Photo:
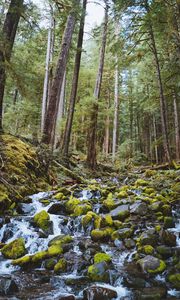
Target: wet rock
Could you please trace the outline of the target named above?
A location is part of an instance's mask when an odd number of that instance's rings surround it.
[[[165,265],[164,261],[160,260],[157,258],[150,255],[148,255],[138,261],[137,263],[139,264],[143,272],[146,272],[154,274],[158,273],[162,273],[165,269],[166,267],[166,263]]]
[[[93,281],[105,282],[109,282],[110,278],[108,270],[108,264],[106,262],[102,262],[97,264],[91,265],[88,269],[88,274],[89,278]]]
[[[129,238],[133,235],[133,231],[132,228],[123,228],[121,229],[120,229],[116,231],[113,232],[112,237],[111,235],[112,240],[118,239],[122,239]]]
[[[48,213],[51,214],[59,215],[64,214],[66,210],[65,211],[65,206],[62,202],[60,203],[56,203],[52,204],[52,206],[48,209]]]
[[[151,230],[147,230],[147,231],[142,233],[139,239],[140,245],[148,245],[155,246],[157,243],[158,238],[154,229],[149,229]]]
[[[178,274],[173,274],[168,276],[168,281],[172,284],[174,288],[179,289],[180,289],[180,273],[176,273]]]
[[[96,229],[91,231],[91,236],[92,240],[96,242],[100,241],[104,242],[109,241],[111,235],[113,230],[110,228],[106,228],[102,230]]]
[[[10,224],[10,227],[5,229],[2,239],[3,244],[4,243],[9,240],[9,239],[13,237],[14,234],[13,229],[13,224]]]
[[[4,218],[0,218],[0,230],[2,228],[5,223]]]
[[[158,246],[156,249],[159,254],[164,258],[166,259],[172,256],[173,254],[172,248],[170,247],[166,247],[168,246],[160,245],[162,246]]]
[[[88,299],[95,300],[109,300],[117,298],[117,296],[118,296],[116,291],[109,288],[98,286],[91,286],[83,291],[84,300],[90,300]]]
[[[166,288],[162,287],[152,287],[148,288],[143,288],[142,290],[138,291],[136,291],[136,299],[139,300],[160,300],[165,299],[165,298],[167,294],[167,292]]]
[[[175,234],[167,230],[163,230],[161,237],[164,244],[168,246],[172,247],[176,246],[176,238]]]
[[[139,200],[137,201],[133,204],[130,206],[130,213],[139,215],[143,216],[146,215],[147,211],[147,207],[146,203],[143,202]]]
[[[167,217],[164,218],[164,227],[165,229],[170,228],[171,228],[175,227],[175,223],[172,217],[167,216]]]
[[[123,221],[130,215],[129,206],[130,205],[121,205],[119,206],[110,212],[110,214],[113,220],[118,220]]]
[[[4,246],[1,250],[1,252],[5,258],[14,259],[20,258],[26,254],[26,250],[24,241],[21,237],[20,239],[17,239],[10,243]]]
[[[42,211],[38,213],[34,216],[33,220],[36,226],[38,227],[49,234],[52,234],[53,232],[53,225],[51,221],[50,220],[49,214],[44,210],[42,210]]]
[[[127,287],[134,288],[142,288],[146,286],[146,281],[145,276],[139,269],[139,268],[136,263],[132,262],[128,264],[125,269],[124,283]]]
[[[66,296],[61,296],[57,298],[54,299],[58,300],[76,300],[75,296],[73,295],[64,295]]]
[[[160,211],[162,207],[163,203],[160,201],[156,201],[158,202],[155,202],[150,205],[150,209],[153,211]]]
[[[17,292],[18,292],[19,289],[16,283],[13,279],[10,278],[12,277],[2,277],[4,278],[0,278],[0,295],[2,296],[11,295]]]
[[[133,239],[125,239],[124,242],[126,248],[129,249],[134,248],[135,247],[135,243]]]

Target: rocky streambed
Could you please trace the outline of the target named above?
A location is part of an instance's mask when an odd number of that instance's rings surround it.
[[[35,299],[88,300],[135,299],[140,300],[176,299],[180,299],[180,265],[179,261],[180,251],[180,226],[179,219],[180,215],[179,206],[180,183],[178,171],[154,171],[148,170],[142,174],[137,174],[122,181],[111,179],[107,181],[93,180],[88,186],[82,185],[77,185],[70,187],[62,187],[55,191],[39,193],[24,199],[24,203],[17,204],[8,211],[5,217],[0,218],[0,299]]]

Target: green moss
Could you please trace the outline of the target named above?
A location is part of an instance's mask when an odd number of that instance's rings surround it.
[[[105,241],[109,240],[110,237],[112,232],[113,232],[113,229],[111,228],[106,228],[102,230],[96,229],[92,230],[91,232],[91,236],[92,240],[96,242],[99,241]]]
[[[96,264],[102,262],[108,262],[106,263],[111,262],[111,256],[105,253],[97,253],[96,255],[95,253],[94,260],[95,265]]]
[[[113,197],[113,194],[111,193],[109,193],[107,199],[103,201],[103,204],[109,211],[116,207]]]
[[[107,282],[109,278],[109,276],[107,270],[107,266],[105,262],[100,262],[102,263],[96,264],[89,266],[88,271],[88,275],[92,281]]]
[[[12,261],[13,266],[14,265],[17,265],[21,267],[30,263],[32,259],[32,256],[28,255],[26,256],[24,256],[18,259]]]
[[[171,215],[172,212],[171,207],[170,205],[166,204],[162,206],[162,212],[164,216],[168,216]]]
[[[63,253],[63,249],[62,249],[61,245],[53,245],[49,247],[47,251],[49,256],[49,257],[56,256]]]
[[[89,224],[90,224],[93,219],[97,216],[94,212],[90,211],[84,216],[83,216],[81,221],[84,228]]]
[[[123,227],[123,223],[122,222],[118,220],[114,220],[113,224],[116,229],[119,229]]]
[[[62,200],[66,199],[66,198],[62,192],[60,192],[56,194],[52,197],[57,200]]]
[[[94,220],[94,225],[95,229],[100,229],[102,221],[102,220],[101,216],[99,216],[97,215]]]
[[[129,217],[130,213],[129,210],[125,210],[118,213],[118,218],[120,221],[124,221],[125,219]]]
[[[103,227],[108,226],[113,226],[113,220],[111,216],[110,215],[106,215],[104,219],[102,220],[104,220],[103,225]]]
[[[180,289],[180,273],[176,273],[178,274],[173,274],[168,276],[168,279],[171,284],[177,289]]]
[[[148,181],[146,181],[142,179],[138,179],[137,181],[136,179],[135,185],[136,187],[143,186],[147,186],[149,184]]]
[[[175,224],[172,217],[164,217],[164,227],[165,229],[170,228],[172,228],[176,225]]]
[[[151,274],[155,274],[162,273],[166,268],[166,263],[162,260],[160,260],[160,264],[158,268],[154,269],[148,269],[147,272]]]
[[[154,193],[155,192],[153,188],[146,188],[144,191],[144,193],[150,195]]]
[[[45,264],[44,264],[46,269],[49,270],[54,270],[54,266],[56,265],[57,261],[55,258],[49,258],[51,259],[47,259],[45,262]]]
[[[160,232],[161,228],[161,225],[156,225],[155,228],[156,232]]]
[[[62,245],[70,243],[74,240],[73,239],[70,235],[61,235],[59,236],[58,236],[51,240],[48,245],[50,248],[50,246],[54,246],[58,245],[59,246],[64,246]]]
[[[118,230],[113,232],[111,236],[111,238],[113,241],[117,239],[121,239],[130,238],[133,234],[133,229],[131,228],[122,228]]]
[[[127,192],[122,190],[123,191],[120,191],[117,195],[118,198],[120,199],[127,198],[128,197],[128,193]]]
[[[43,251],[39,252],[33,255],[32,258],[32,262],[34,263],[38,263],[49,257],[49,255],[47,251]]]
[[[19,238],[8,244],[4,246],[1,250],[2,253],[5,258],[14,259],[20,258],[26,254],[25,243],[24,244],[24,239],[20,238]]]
[[[77,205],[79,205],[81,202],[79,199],[73,198],[72,195],[66,204],[66,208],[69,213],[73,213]]]
[[[150,245],[145,245],[143,248],[143,250],[146,255],[150,255],[154,253],[154,248]]]
[[[148,169],[145,171],[145,177],[147,177],[148,178],[156,175],[157,171]]]
[[[61,259],[60,259],[54,267],[54,272],[57,273],[61,273],[66,272],[67,268],[67,261],[63,258]]]
[[[74,210],[74,216],[78,216],[85,215],[87,212],[92,210],[92,209],[91,205],[87,204],[80,204],[82,205],[77,205]]]
[[[48,214],[44,209],[43,211],[42,211],[38,213],[34,216],[34,221],[36,225],[37,226],[43,230],[48,230],[50,225],[50,218]]]

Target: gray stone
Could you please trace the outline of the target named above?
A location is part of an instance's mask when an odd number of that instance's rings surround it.
[[[115,220],[118,220],[123,221],[130,215],[129,206],[130,205],[121,205],[119,206],[110,212],[111,217]]]
[[[143,202],[139,200],[137,201],[133,204],[130,206],[130,213],[134,214],[138,214],[138,215],[142,216],[146,215],[147,211],[147,207],[146,203]]]
[[[109,288],[98,286],[91,286],[83,291],[83,296],[84,296],[83,300],[90,300],[88,299],[95,300],[109,300],[117,298],[117,296],[118,296],[116,291]]]

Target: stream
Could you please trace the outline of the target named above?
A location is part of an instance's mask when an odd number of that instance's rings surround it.
[[[90,235],[92,229],[91,225],[85,229],[82,225],[82,216],[73,217],[63,213],[54,214],[49,212],[50,208],[55,204],[59,205],[60,201],[53,198],[54,192],[42,192],[29,197],[29,203],[23,203],[19,212],[16,216],[10,217],[0,218],[0,242],[7,244],[19,238],[23,238],[28,255],[32,255],[38,252],[46,250],[50,241],[54,238],[61,235],[71,235],[73,242],[69,246],[64,255],[68,263],[68,267],[67,271],[61,274],[56,274],[52,271],[46,269],[44,260],[36,269],[26,268],[21,269],[19,266],[13,266],[10,259],[6,259],[0,253],[0,280],[1,284],[0,291],[1,299],[10,299],[14,300],[23,299],[37,299],[41,300],[56,299],[65,299],[69,300],[78,299],[97,300],[101,299],[106,300],[114,299],[118,300],[149,299],[160,299],[144,297],[145,290],[152,289],[156,290],[161,289],[166,290],[165,295],[161,299],[180,299],[180,294],[178,290],[172,287],[166,280],[166,271],[151,278],[147,274],[143,275],[136,267],[134,260],[136,252],[135,244],[129,240],[133,244],[127,248],[119,238],[109,242],[93,242]],[[89,265],[93,264],[93,255],[97,252],[103,252],[110,255],[112,259],[111,265],[108,271],[109,280],[105,283],[101,282],[92,282],[87,275],[87,269]],[[89,200],[93,199],[93,211],[97,214],[103,215],[100,192],[90,191],[85,189],[74,193],[76,198],[83,202]],[[45,234],[32,223],[33,216],[44,210],[49,213],[52,229],[49,234]],[[176,225],[168,230],[176,236],[176,246],[173,251],[179,251],[180,243],[179,233],[180,227],[178,208],[173,209],[173,217]],[[135,236],[152,228],[151,221],[147,222],[142,222],[135,225],[134,234]],[[44,204],[43,199],[47,200],[50,199],[50,203]],[[169,258],[170,264],[172,259],[170,256]],[[138,190],[133,193],[139,194]],[[114,290],[116,297],[113,297]],[[86,294],[82,292],[88,290]]]

